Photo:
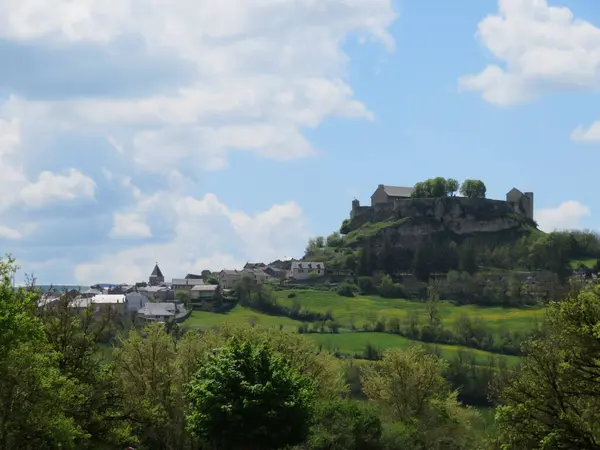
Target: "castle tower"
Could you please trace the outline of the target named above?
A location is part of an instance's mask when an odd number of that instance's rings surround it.
[[[156,263],[154,268],[149,278],[149,283],[151,286],[155,286],[164,283],[164,276],[157,263]]]
[[[352,209],[350,214],[351,218],[353,218],[355,213],[360,207],[360,202],[359,200],[355,198],[352,202]]]

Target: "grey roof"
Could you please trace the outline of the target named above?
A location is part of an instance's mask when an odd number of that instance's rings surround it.
[[[320,262],[300,261],[295,261],[293,262],[292,263],[292,269],[311,269],[315,270],[320,269],[324,269],[325,267],[324,263]]]
[[[190,290],[195,291],[205,291],[209,292],[211,291],[215,291],[218,287],[217,285],[196,285]]]
[[[204,283],[203,279],[173,279],[172,281],[172,285],[182,285],[193,286],[200,285],[204,284]]]
[[[138,310],[138,314],[145,316],[174,316],[176,313],[176,309],[174,303],[155,303],[149,302]]]
[[[83,294],[91,294],[98,295],[103,293],[99,290],[91,288],[89,288],[89,289],[83,292]]]
[[[384,185],[383,187],[384,191],[388,196],[393,197],[401,197],[406,198],[411,196],[414,190],[414,187],[408,187],[392,186]]]
[[[167,287],[161,286],[149,286],[141,288],[137,289],[140,291],[151,292],[156,292],[167,291],[168,289]]]
[[[237,275],[241,273],[236,270],[229,270],[223,269],[220,273],[221,275],[221,273],[225,275]]]
[[[151,274],[151,277],[159,277],[164,278],[164,277],[160,269],[157,264],[156,264]]]

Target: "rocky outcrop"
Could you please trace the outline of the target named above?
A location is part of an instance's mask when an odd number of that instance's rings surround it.
[[[524,216],[523,212],[518,210],[518,205],[503,201],[457,197],[431,199],[409,199],[397,200],[393,204],[379,205],[372,207],[361,207],[353,211],[352,217],[347,226],[349,232],[350,241],[360,240],[360,235],[371,236],[378,235],[410,247],[423,236],[433,236],[441,234],[452,234],[458,239],[469,236],[478,235],[522,234],[531,230],[536,225]]]

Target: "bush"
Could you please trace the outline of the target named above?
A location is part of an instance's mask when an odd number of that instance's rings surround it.
[[[378,288],[378,291],[381,297],[388,298],[402,298],[406,297],[406,291],[403,285],[398,283],[393,283],[392,279],[388,275],[384,275]]]
[[[365,295],[370,294],[372,294],[376,292],[376,287],[372,277],[364,276],[363,277],[359,277],[358,281],[358,285],[360,293]]]
[[[340,285],[337,290],[338,295],[346,297],[354,297],[355,287],[355,286],[347,282],[341,284]]]

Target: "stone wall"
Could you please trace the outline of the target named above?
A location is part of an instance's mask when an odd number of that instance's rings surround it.
[[[523,204],[499,200],[459,197],[445,197],[441,198],[424,198],[399,199],[390,203],[371,206],[360,206],[357,201],[353,202],[350,225],[350,230],[356,229],[367,223],[394,221],[406,218],[417,219],[429,219],[431,223],[438,222],[440,227],[460,234],[475,232],[493,232],[516,226],[519,222],[514,214],[526,217],[527,213]]]

